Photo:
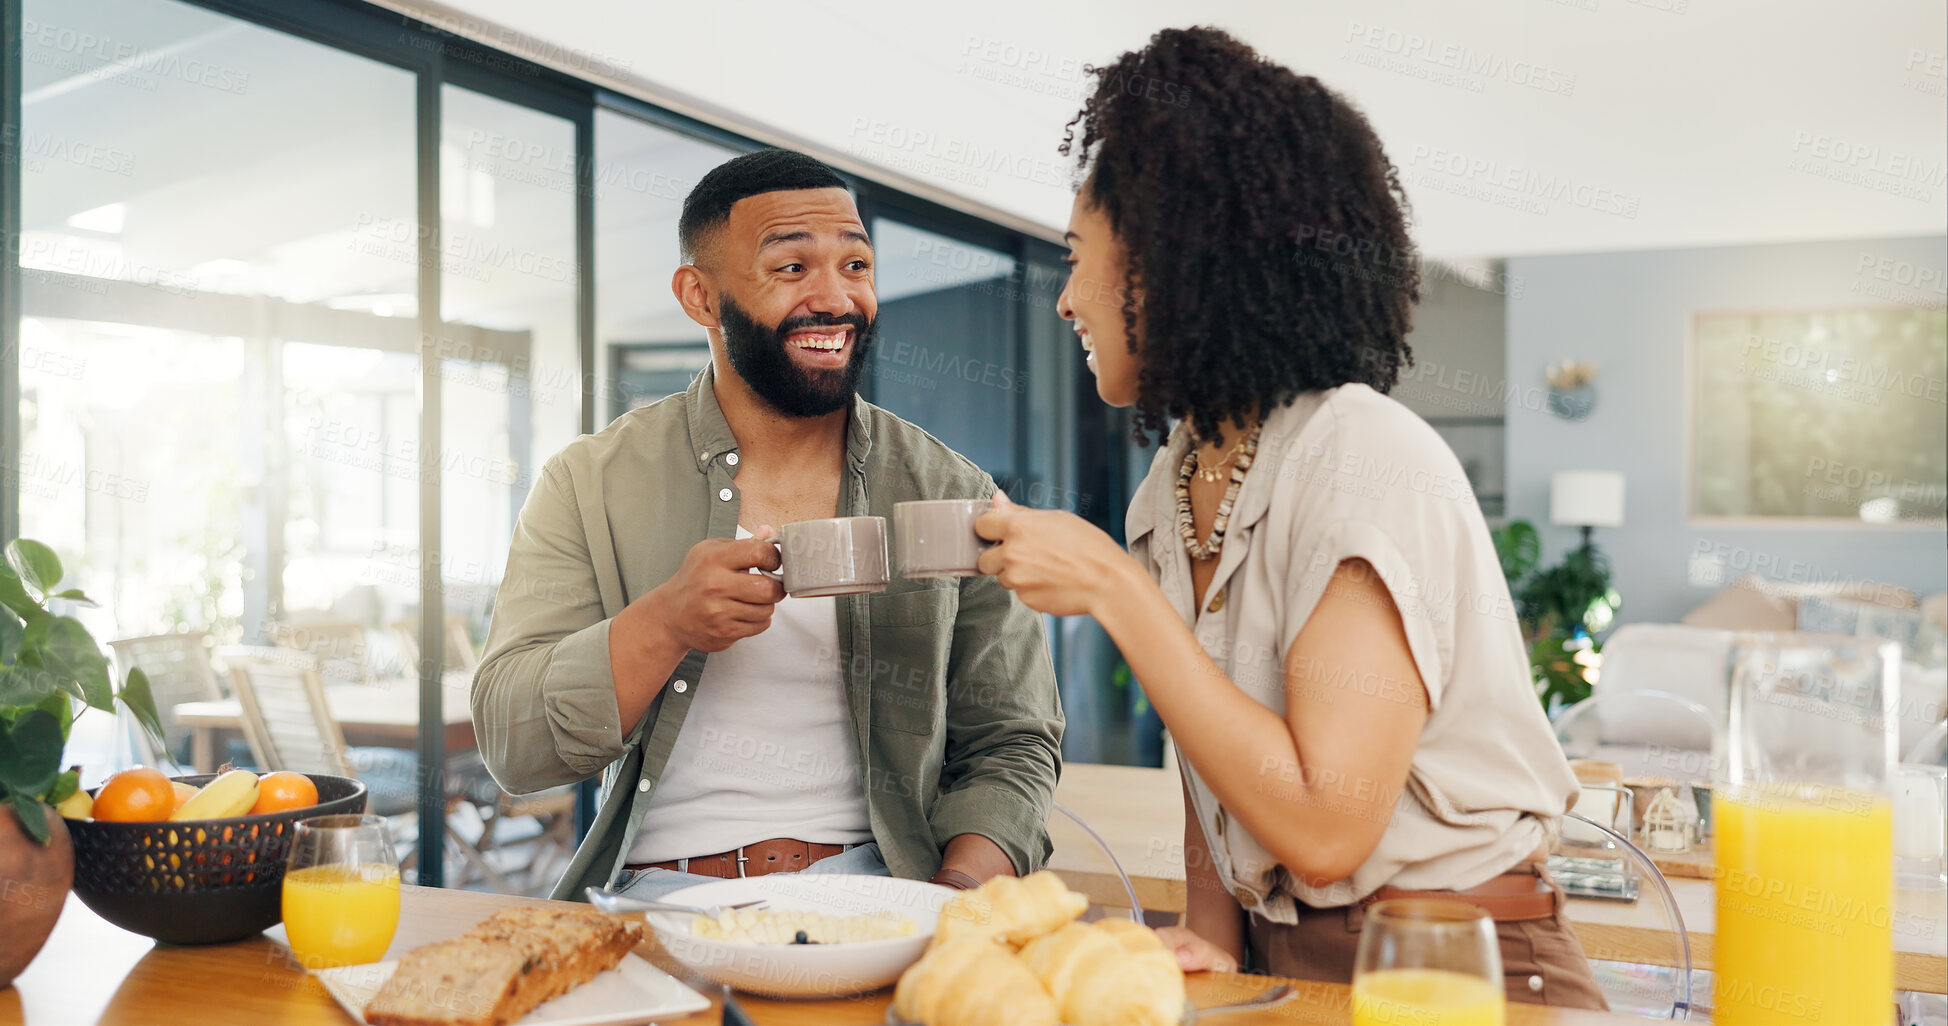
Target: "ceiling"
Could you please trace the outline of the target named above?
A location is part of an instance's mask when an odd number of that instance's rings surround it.
[[[1157,28],[1202,23],[1226,28],[1274,59],[1321,78],[1366,110],[1403,173],[1423,251],[1447,259],[1940,233],[1948,219],[1942,3],[1833,4],[1816,0],[1476,0],[1323,0],[991,1],[982,5],[761,0],[649,5],[619,0],[537,5],[527,0],[383,0],[443,27],[775,141],[797,143],[1006,221],[1059,232],[1071,195],[1055,146],[1082,97],[1080,66],[1141,44]]]
[[[415,317],[422,264],[415,224],[415,85],[407,71],[187,4],[153,0],[26,0],[23,72],[22,262],[38,287],[29,291],[28,317],[74,320],[82,310],[98,335],[118,323],[217,331],[208,306],[187,301],[206,293],[267,297],[405,320]],[[539,373],[574,363],[574,127],[561,119],[450,85],[441,101],[442,315],[449,322],[531,334]],[[637,119],[602,110],[594,132],[598,338],[636,342],[698,338],[700,333],[670,295],[677,213],[687,188],[733,151]],[[973,249],[884,220],[873,227],[883,252],[910,258],[880,281],[883,301],[1007,272],[1004,267],[961,259]],[[104,278],[145,286],[92,299]],[[118,46],[135,55],[109,61]]]

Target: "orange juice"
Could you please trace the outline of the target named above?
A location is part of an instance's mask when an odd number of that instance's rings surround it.
[[[1479,976],[1441,969],[1406,968],[1375,971],[1356,976],[1352,989],[1353,1026],[1502,1026],[1505,1022],[1505,995],[1502,987]]]
[[[388,864],[320,865],[287,872],[283,885],[283,916],[291,949],[308,968],[374,962],[382,958],[396,930],[400,908],[400,880],[397,868]]]
[[[1892,805],[1881,796],[1835,788],[1767,784],[1761,790],[1721,791],[1715,798],[1717,875],[1714,1022],[1725,1024],[1810,1022],[1847,1024],[1887,1022],[1892,1001]]]

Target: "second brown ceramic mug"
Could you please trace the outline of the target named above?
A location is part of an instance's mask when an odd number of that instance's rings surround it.
[[[994,506],[989,499],[910,500],[895,505],[893,521],[898,571],[903,578],[965,577],[979,575],[978,561],[982,553],[996,544],[979,537],[974,528],[975,521]]]

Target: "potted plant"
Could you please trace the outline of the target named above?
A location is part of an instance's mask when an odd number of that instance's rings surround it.
[[[1622,599],[1611,585],[1609,563],[1593,545],[1586,544],[1566,554],[1561,563],[1539,571],[1540,539],[1534,527],[1526,521],[1514,520],[1491,533],[1522,622],[1538,695],[1551,715],[1590,696],[1593,689],[1588,670],[1600,648],[1599,633],[1608,628]]]
[[[61,768],[76,702],[111,712],[118,697],[159,743],[160,728],[148,682],[140,669],[132,669],[119,692],[113,690],[108,660],[85,627],[76,619],[50,611],[50,601],[94,605],[77,589],[58,590],[64,574],[60,560],[47,545],[22,538],[5,546],[6,566],[0,566],[0,887],[7,888],[0,903],[0,988],[7,987],[40,950],[60,914],[72,883],[73,857],[68,831],[52,807],[77,793],[80,767]]]

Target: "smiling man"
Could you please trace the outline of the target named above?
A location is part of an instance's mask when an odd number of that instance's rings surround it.
[[[602,774],[601,808],[554,895],[578,899],[588,884],[653,897],[701,880],[785,871],[885,873],[960,886],[1039,868],[1050,850],[1045,824],[1058,772],[1062,717],[1040,619],[989,577],[893,582],[882,594],[788,599],[775,581],[749,571],[777,568],[776,526],[829,516],[890,515],[897,501],[991,496],[993,480],[924,431],[858,398],[857,386],[874,339],[873,247],[845,183],[823,163],[793,151],[763,150],[735,158],[706,174],[685,201],[677,231],[683,259],[671,286],[687,315],[708,332],[713,360],[685,392],[623,415],[601,433],[579,439],[546,463],[520,516],[471,703],[482,754],[501,786],[519,794]]]

